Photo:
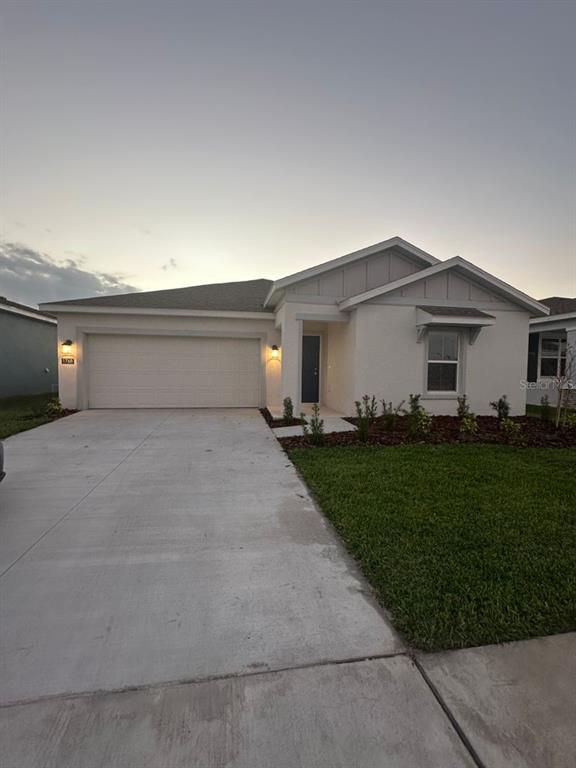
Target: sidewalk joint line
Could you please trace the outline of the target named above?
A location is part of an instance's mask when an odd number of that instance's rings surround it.
[[[427,686],[435,698],[475,764],[479,768],[487,768],[486,764],[482,760],[468,738],[466,734],[442,696],[440,692],[428,675],[417,657],[413,654],[412,660]]]
[[[388,653],[376,654],[360,657],[355,657],[336,659],[328,659],[291,666],[265,669],[256,669],[244,672],[225,674],[158,682],[154,683],[121,687],[122,688],[99,689],[88,691],[55,693],[33,698],[16,700],[0,703],[0,710],[20,706],[30,705],[47,701],[86,698],[95,696],[144,692],[167,688],[208,683],[278,674],[293,671],[297,671],[320,667],[336,666],[394,658],[399,656],[410,658],[405,651],[397,651]]]

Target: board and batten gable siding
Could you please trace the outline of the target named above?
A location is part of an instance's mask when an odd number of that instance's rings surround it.
[[[341,298],[347,298],[389,283],[415,273],[424,268],[417,261],[402,253],[397,249],[392,248],[370,256],[346,266],[333,269],[322,274],[315,278],[296,283],[288,289],[290,293],[305,295]]]
[[[56,392],[58,383],[57,354],[57,336],[56,325],[11,312],[0,311],[0,397],[5,397]]]
[[[377,304],[416,304],[419,300],[441,302],[469,303],[478,308],[488,308],[517,309],[517,306],[480,285],[471,279],[458,274],[453,269],[422,279],[373,299],[368,303]]]

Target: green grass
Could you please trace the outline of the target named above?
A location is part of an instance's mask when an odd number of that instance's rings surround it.
[[[576,630],[576,449],[517,449],[505,446],[422,446],[339,448],[294,450],[290,456],[360,566],[398,629],[412,646],[426,650],[461,648]]]
[[[44,414],[46,403],[57,395],[50,393],[22,396],[0,399],[0,440],[13,434],[39,426],[52,420]]]

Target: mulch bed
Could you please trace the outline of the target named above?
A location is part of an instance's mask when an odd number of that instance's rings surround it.
[[[497,417],[490,416],[477,416],[478,432],[475,436],[461,436],[460,431],[460,419],[455,416],[433,416],[431,430],[427,436],[415,439],[410,437],[408,433],[409,420],[407,416],[399,416],[392,431],[386,429],[381,419],[376,419],[367,442],[360,442],[356,432],[332,433],[326,435],[323,443],[325,447],[376,445],[390,446],[419,443],[434,444],[461,443],[487,443],[513,445],[525,447],[576,448],[576,428],[564,428],[556,429],[552,423],[533,417],[513,417],[513,421],[521,424],[521,431],[517,439],[511,439],[501,431]],[[284,450],[312,447],[304,436],[278,438]],[[356,420],[349,417],[348,422],[354,424]]]
[[[297,426],[302,424],[302,420],[298,418],[290,419],[292,420],[282,419],[274,419],[271,414],[267,408],[263,408],[259,410],[261,414],[266,421],[269,427],[273,429],[275,428],[293,426]]]

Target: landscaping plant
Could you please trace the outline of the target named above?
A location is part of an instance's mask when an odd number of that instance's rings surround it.
[[[501,431],[505,434],[510,443],[519,443],[521,440],[521,425],[509,418],[503,418],[500,423],[500,427]]]
[[[383,425],[386,430],[393,431],[398,415],[403,411],[404,401],[403,399],[398,406],[394,407],[392,401],[387,403],[384,398],[381,402],[382,406],[382,421]]]
[[[460,419],[463,419],[470,414],[470,407],[468,401],[467,394],[462,395],[457,397],[457,414]]]
[[[283,419],[286,421],[292,421],[294,417],[293,410],[293,403],[291,397],[288,396],[283,399]]]
[[[423,406],[420,404],[421,394],[409,394],[409,407],[407,413],[410,415],[414,415],[418,412],[423,409]]]
[[[471,436],[475,436],[478,432],[478,428],[479,430],[476,414],[468,412],[462,416],[459,429],[461,436],[466,437]]]
[[[62,405],[57,397],[53,397],[46,404],[44,410],[45,415],[49,417],[54,417],[62,415],[63,411]]]
[[[509,418],[510,414],[510,404],[507,399],[507,395],[504,395],[496,401],[491,401],[489,404],[492,409],[496,411],[497,417],[499,421]]]
[[[549,398],[547,394],[541,397],[540,402],[541,406],[541,410],[540,414],[542,420],[549,422],[553,421],[553,411],[552,407],[549,402]]]
[[[409,408],[407,413],[409,422],[408,433],[411,438],[417,438],[422,437],[430,433],[432,421],[430,414],[424,408],[420,403],[421,394],[409,394]]]
[[[409,416],[409,426],[408,433],[411,438],[419,438],[427,435],[431,432],[432,419],[431,415],[423,408],[422,408]]]
[[[320,410],[319,406],[316,402],[312,407],[312,414],[308,422],[304,413],[301,414],[303,433],[307,440],[314,445],[321,445],[324,441],[324,421],[320,417]]]
[[[370,429],[376,420],[377,414],[377,402],[375,396],[364,395],[360,401],[355,401],[356,414],[357,418],[356,425],[359,439],[363,442],[367,441],[370,433]]]

